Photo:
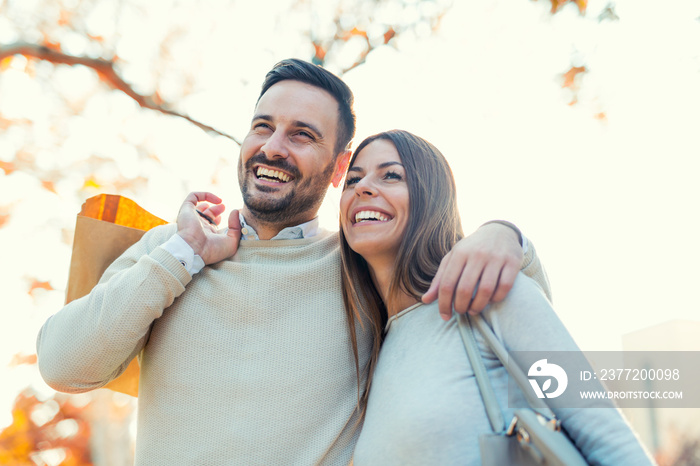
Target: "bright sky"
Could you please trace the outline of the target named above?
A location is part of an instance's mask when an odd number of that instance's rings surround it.
[[[356,94],[360,137],[392,126],[410,130],[434,142],[448,158],[457,179],[465,232],[494,217],[514,221],[534,244],[547,269],[553,289],[555,307],[583,350],[618,350],[622,334],[675,319],[700,321],[700,307],[694,298],[700,255],[697,245],[700,155],[696,139],[700,125],[700,22],[700,5],[696,2],[680,2],[669,9],[649,2],[616,1],[619,22],[580,20],[573,5],[553,17],[530,2],[457,2],[436,38],[417,44],[410,58],[386,49],[373,55],[366,65],[346,75]],[[571,94],[561,88],[558,75],[573,65],[585,64],[590,71],[583,78],[578,104],[570,107]],[[590,1],[589,11],[600,11],[606,2]],[[592,117],[602,111],[606,114],[605,122]],[[575,50],[583,63],[571,62]]]
[[[393,128],[407,129],[431,141],[446,155],[457,178],[462,216],[466,232],[495,217],[514,221],[535,246],[547,270],[553,288],[555,308],[583,350],[621,350],[621,335],[671,320],[700,320],[694,286],[699,279],[700,249],[697,245],[700,162],[697,136],[700,125],[700,4],[692,0],[681,0],[668,4],[622,0],[615,2],[619,21],[598,21],[593,15],[581,19],[572,4],[554,17],[548,14],[549,2],[511,1],[469,2],[457,0],[434,38],[400,42],[399,51],[387,46],[372,53],[366,63],[344,76],[356,95],[358,142],[370,133]],[[173,219],[186,191],[207,188],[216,172],[217,190],[231,208],[241,204],[235,173],[237,146],[221,138],[211,138],[192,126],[139,109],[123,95],[112,92],[90,101],[81,116],[67,120],[65,130],[75,134],[56,152],[40,153],[38,162],[54,167],[93,153],[116,159],[118,174],[148,176],[146,193],[137,202],[166,219]],[[2,204],[16,206],[10,221],[0,232],[4,267],[0,268],[4,299],[0,321],[0,428],[9,422],[9,405],[18,391],[29,384],[46,391],[34,367],[7,368],[12,353],[33,353],[36,332],[47,316],[61,308],[71,249],[60,241],[60,229],[71,229],[81,202],[70,187],[79,182],[69,171],[57,186],[60,197],[41,189],[34,178],[18,172],[0,179]],[[223,60],[213,52],[202,60],[203,88],[182,102],[184,110],[239,137],[244,135],[263,75],[277,60],[290,56],[308,57],[308,49],[287,40],[285,24],[254,21],[265,16],[265,8],[237,3],[236,15],[222,17],[230,23],[214,31],[220,44],[238,44],[255,27],[256,40],[267,41],[252,50],[233,46],[237,62]],[[23,72],[20,58],[0,79],[0,109],[5,117],[31,117],[55,106]],[[70,97],[99,84],[88,70],[71,69],[58,74],[56,86]],[[560,75],[574,65],[586,65],[576,105],[567,106],[574,96],[562,87]],[[21,135],[17,131],[0,136],[0,160],[9,161],[20,147]],[[321,218],[325,227],[336,228],[338,191],[330,192]],[[57,291],[26,294],[28,275],[51,281]],[[166,168],[139,158],[132,144],[144,140]],[[93,19],[93,28],[108,27],[110,11]],[[138,54],[138,43],[124,43],[119,55]],[[137,82],[141,78],[138,59],[126,77]],[[244,64],[251,82],[232,78]],[[599,12],[607,2],[591,0],[588,11]],[[117,123],[123,129],[119,138],[107,130]],[[80,40],[73,43],[80,54]]]

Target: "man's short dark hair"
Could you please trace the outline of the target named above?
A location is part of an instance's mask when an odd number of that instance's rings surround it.
[[[347,148],[355,133],[355,125],[356,117],[353,109],[354,97],[349,87],[338,77],[322,67],[297,59],[286,59],[276,64],[266,75],[258,100],[275,84],[284,80],[294,80],[309,84],[324,90],[331,94],[337,102],[339,107],[338,127],[334,151],[336,156]]]

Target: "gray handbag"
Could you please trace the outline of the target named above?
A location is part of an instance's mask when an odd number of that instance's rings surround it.
[[[488,324],[481,316],[471,317],[458,314],[457,321],[467,354],[472,366],[493,433],[484,434],[479,438],[482,465],[489,466],[518,465],[526,466],[535,465],[579,466],[588,464],[581,454],[561,428],[560,422],[548,406],[540,399],[535,397],[524,373],[516,364],[510,362],[507,351],[497,338]],[[473,330],[473,326],[479,331],[488,345],[498,358],[525,395],[530,408],[516,409],[512,420],[506,428],[503,415],[479,352]]]

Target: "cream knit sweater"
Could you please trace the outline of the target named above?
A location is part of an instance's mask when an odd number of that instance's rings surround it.
[[[118,376],[135,356],[141,354],[136,465],[206,465],[349,464],[358,434],[357,379],[340,289],[340,264],[338,234],[327,232],[302,240],[242,241],[234,258],[209,266],[192,278],[174,257],[159,246],[177,231],[175,224],[154,228],[110,266],[92,293],[67,305],[44,324],[37,339],[40,372],[49,385],[60,391],[76,393],[99,388]],[[546,277],[531,243],[521,271],[534,278],[550,295]],[[360,369],[366,368],[371,347],[371,336],[357,325]]]
[[[173,224],[151,230],[111,266],[91,294],[69,304],[45,323],[38,337],[39,368],[50,386],[64,392],[81,392],[100,387],[117,376],[142,349],[136,464],[188,465],[231,464],[349,464],[357,434],[357,379],[340,291],[340,266],[337,234],[325,232],[306,240],[242,241],[235,257],[205,268],[191,279],[181,264],[159,246],[177,231]],[[367,364],[371,343],[369,334],[358,329],[361,370]]]

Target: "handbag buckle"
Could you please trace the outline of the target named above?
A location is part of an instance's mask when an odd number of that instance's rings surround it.
[[[561,431],[561,421],[555,417],[549,418],[539,413],[536,413],[537,418],[540,423],[544,426],[555,432]],[[513,435],[518,427],[519,418],[515,415],[512,419],[506,431],[506,435],[510,436]]]
[[[509,426],[506,431],[506,435],[511,436],[512,436],[515,431],[518,422],[518,418],[517,416],[513,416]]]
[[[511,421],[510,425],[506,431],[506,436],[514,436],[520,444],[522,446],[526,449],[530,450],[533,446],[531,443],[529,434],[525,427],[519,424],[519,419],[516,414]]]
[[[516,433],[516,437],[520,444],[524,446],[530,443],[530,437],[528,431],[523,428],[518,428]]]
[[[544,426],[555,432],[561,431],[561,421],[555,417],[549,418],[539,413],[536,413],[538,421]]]
[[[553,418],[548,421],[548,425],[552,430],[556,432],[560,432],[562,430],[561,426],[561,422],[559,419]]]

